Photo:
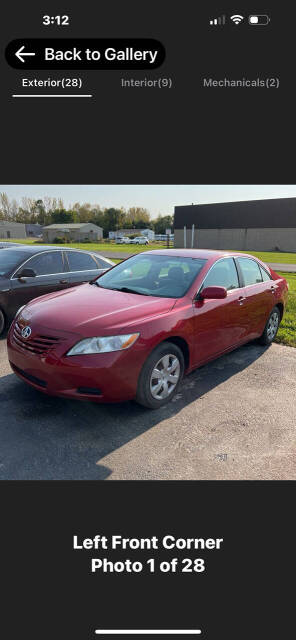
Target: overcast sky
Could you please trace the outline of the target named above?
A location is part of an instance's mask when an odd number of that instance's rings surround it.
[[[296,197],[296,185],[0,185],[0,191],[8,194],[9,198],[14,198],[19,201],[24,196],[36,199],[41,199],[45,196],[56,197],[61,197],[64,201],[66,207],[75,202],[89,202],[93,204],[99,204],[102,208],[111,206],[128,208],[132,206],[140,206],[148,209],[153,217],[159,215],[173,214],[175,205],[182,205],[196,203],[222,202],[266,198]]]

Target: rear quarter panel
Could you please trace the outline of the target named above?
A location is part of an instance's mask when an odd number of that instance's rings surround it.
[[[284,311],[286,306],[288,298],[288,284],[285,278],[281,277],[277,274],[273,272],[275,284],[277,285],[277,296],[276,294],[277,302],[283,303]]]

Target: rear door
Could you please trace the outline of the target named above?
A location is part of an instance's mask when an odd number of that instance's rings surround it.
[[[62,289],[67,285],[67,281],[65,271],[65,264],[62,251],[57,250],[41,253],[32,257],[23,264],[11,278],[11,305],[12,313],[15,313],[20,307],[36,297]],[[20,274],[23,268],[29,268],[35,270],[36,276],[32,277],[19,278]]]
[[[70,287],[82,284],[90,281],[102,273],[107,267],[102,268],[102,265],[99,265],[96,258],[92,254],[71,250],[66,250],[65,252],[68,268],[68,273],[69,285]]]
[[[232,347],[242,342],[245,332],[244,301],[244,295],[242,290],[236,265],[233,258],[223,258],[214,263],[210,268],[199,291],[208,286],[224,286],[227,290],[227,297],[224,299],[216,299],[196,300],[194,303],[194,339],[195,345],[194,352],[195,363],[199,363],[217,355]]]
[[[236,262],[241,275],[244,286],[244,301],[245,319],[246,327],[245,325],[246,336],[252,339],[262,334],[268,317],[275,303],[277,288],[276,282],[272,280],[267,272],[259,264],[255,259],[243,257],[237,257]]]

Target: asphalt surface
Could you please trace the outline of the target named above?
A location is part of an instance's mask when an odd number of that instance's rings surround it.
[[[100,251],[102,252],[97,251],[98,255],[109,258],[110,260],[115,259],[122,259],[127,258],[135,254],[132,253],[134,252],[125,252],[113,250],[109,251]]]
[[[289,272],[293,273],[296,272],[296,264],[276,263],[267,263],[269,267],[270,267],[275,271],[285,272]]]
[[[176,399],[165,407],[156,411],[149,411],[131,402],[117,405],[98,405],[93,403],[53,398],[32,389],[11,373],[7,357],[5,340],[0,340],[0,479],[243,479],[296,479],[296,451],[295,447],[296,427],[296,349],[275,344],[267,349],[253,342],[199,369],[185,378]]]

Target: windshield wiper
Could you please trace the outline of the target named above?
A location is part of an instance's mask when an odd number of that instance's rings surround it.
[[[151,294],[141,292],[127,287],[122,287],[120,288],[112,288],[112,290],[121,291],[119,292],[133,293],[139,295],[149,296]]]
[[[138,291],[135,290],[127,287],[116,288],[112,287],[105,287],[101,285],[100,285],[98,281],[95,281],[89,284],[96,284],[98,287],[111,290],[129,293],[133,293],[139,295],[150,296],[151,294],[146,293]]]

